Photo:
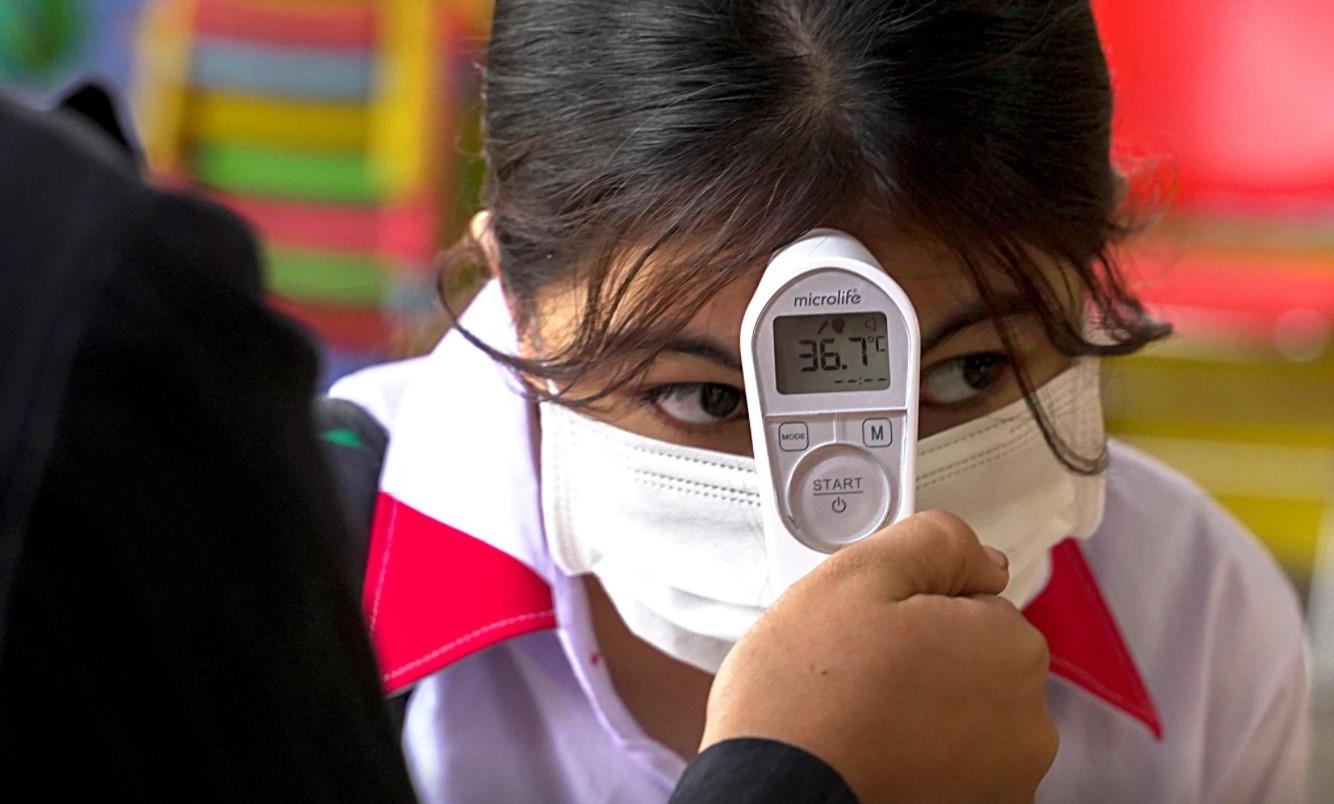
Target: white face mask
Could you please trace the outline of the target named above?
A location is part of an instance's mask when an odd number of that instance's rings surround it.
[[[714,674],[729,649],[757,619],[770,595],[754,459],[672,444],[631,433],[546,402],[541,407],[543,512],[547,540],[556,565],[570,575],[594,573],[631,631],[666,654]],[[1087,538],[1102,518],[1105,477],[1075,475],[1054,456],[1024,400],[918,442],[916,489],[919,511],[937,507],[962,517],[984,542],[1009,556],[1011,580],[1003,596],[1020,606],[1028,603],[1046,581],[1050,548],[1067,537]],[[1038,395],[1056,432],[1080,455],[1097,454],[1104,441],[1097,360],[1083,359],[1039,389]]]

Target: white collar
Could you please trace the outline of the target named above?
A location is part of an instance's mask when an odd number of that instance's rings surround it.
[[[535,406],[524,395],[512,373],[455,329],[450,332],[420,365],[400,400],[381,476],[381,490],[439,522],[446,523],[520,560],[550,584],[555,572],[542,535],[535,432]],[[461,318],[462,327],[495,350],[512,354],[517,344],[512,321],[498,284],[492,281],[482,290]]]

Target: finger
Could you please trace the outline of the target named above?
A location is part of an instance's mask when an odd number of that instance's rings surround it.
[[[979,541],[967,524],[957,517],[941,511],[930,511],[914,515],[876,533],[859,543],[836,554],[834,559],[851,562],[861,571],[876,573],[875,584],[897,601],[918,594],[937,594],[953,596],[980,594],[999,595],[1010,579],[1007,569]]]

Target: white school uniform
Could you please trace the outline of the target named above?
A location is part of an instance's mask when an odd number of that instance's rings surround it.
[[[363,599],[389,691],[412,689],[404,732],[405,749],[419,795],[425,802],[664,802],[685,762],[643,732],[616,696],[598,651],[580,585],[552,565],[542,532],[533,410],[504,369],[455,333],[426,357],[373,368],[344,379],[331,392],[365,406],[390,432]],[[1047,636],[1053,660],[1047,698],[1062,739],[1058,756],[1037,797],[1044,802],[1296,802],[1304,800],[1308,740],[1307,689],[1302,622],[1294,591],[1256,541],[1188,481],[1127,446],[1112,442],[1105,519],[1091,539],[1056,546],[1049,583],[1024,613]],[[512,325],[494,283],[472,304],[464,325],[499,349],[514,347]]]

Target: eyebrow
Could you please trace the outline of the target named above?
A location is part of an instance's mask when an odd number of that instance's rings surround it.
[[[957,310],[940,324],[936,326],[930,334],[923,339],[921,353],[927,354],[957,333],[979,323],[996,318],[1005,318],[1032,312],[1030,306],[1024,298],[1017,295],[1004,295],[996,301],[995,315],[982,299],[975,299]]]
[[[738,356],[723,346],[721,342],[708,337],[683,335],[672,339],[662,348],[662,352],[676,353],[701,358],[731,371],[742,372],[742,365]],[[928,353],[959,332],[993,317],[991,311],[982,299],[976,299],[954,312],[948,319],[936,326],[922,344],[922,354]],[[997,311],[1002,318],[1031,312],[1028,303],[1021,296],[1007,295],[997,300]]]
[[[723,346],[721,342],[705,337],[682,335],[672,339],[663,347],[662,352],[673,352],[692,356],[707,360],[732,371],[740,372],[742,368],[741,361],[737,355]]]

